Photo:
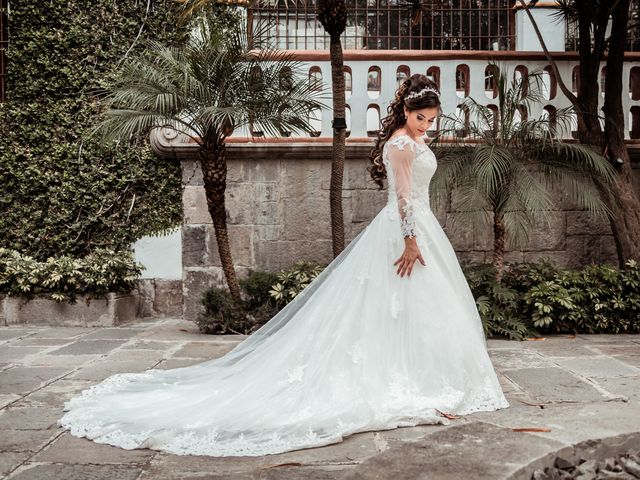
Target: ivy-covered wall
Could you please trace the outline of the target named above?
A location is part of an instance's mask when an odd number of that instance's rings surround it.
[[[64,254],[83,256],[98,247],[125,248],[142,236],[165,231],[181,222],[180,164],[158,158],[143,138],[136,147],[120,147],[114,153],[105,153],[83,139],[87,129],[95,123],[100,108],[92,95],[127,55],[135,54],[141,47],[140,39],[149,38],[173,45],[183,42],[188,28],[177,24],[178,10],[175,0],[49,0],[45,2],[10,1],[7,98],[0,106],[0,246],[42,258]]]

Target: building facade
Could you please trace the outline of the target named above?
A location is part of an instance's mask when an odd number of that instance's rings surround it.
[[[365,171],[374,136],[399,83],[415,72],[425,73],[440,85],[443,111],[465,116],[459,102],[470,96],[490,107],[497,100],[490,62],[496,61],[512,76],[539,69],[545,72],[545,100],[525,114],[536,117],[570,105],[561,93],[528,18],[516,2],[504,0],[457,0],[424,2],[420,15],[397,0],[356,0],[348,3],[349,21],[343,36],[347,113],[347,138],[343,201],[347,241],[353,239],[386,203],[386,191],[379,191]],[[250,269],[278,270],[302,259],[328,263],[332,258],[329,198],[332,133],[330,108],[309,114],[317,127],[312,134],[274,138],[252,128],[236,131],[228,140],[227,218],[234,262],[241,277]],[[182,246],[183,305],[185,318],[194,319],[200,310],[200,295],[211,286],[225,286],[212,223],[206,207],[202,177],[192,144],[173,132],[161,131],[152,136],[153,147],[162,155],[181,158],[184,176]],[[564,201],[562,209],[555,211],[550,229],[540,225],[527,246],[507,252],[506,261],[533,261],[544,254],[569,267],[594,262],[618,263],[610,225],[593,220],[586,212]],[[331,68],[326,35],[315,18],[314,2],[303,0],[275,0],[253,4],[246,12],[250,26],[267,19],[272,25],[267,39],[290,51],[304,64],[310,82],[330,91]],[[532,12],[567,84],[577,91],[578,54],[572,48],[574,32],[571,25],[556,21],[551,2],[540,2]],[[475,232],[457,224],[454,191],[452,204],[436,212],[461,261],[490,261],[492,250],[492,232]],[[624,133],[631,145],[640,134],[640,64],[633,52],[638,41],[631,35],[629,60],[625,63],[623,105],[628,114]]]

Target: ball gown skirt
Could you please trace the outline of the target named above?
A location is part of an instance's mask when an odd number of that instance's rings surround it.
[[[353,433],[427,424],[450,424],[443,412],[460,415],[509,407],[488,355],[484,333],[474,299],[449,240],[429,206],[428,184],[436,168],[436,158],[428,146],[405,135],[388,140],[382,153],[389,183],[387,204],[310,285],[265,324],[222,357],[183,368],[114,374],[65,402],[65,413],[57,422],[76,436],[126,449],[147,448],[183,455],[258,456],[337,443]],[[399,277],[394,264],[404,250],[403,232],[414,234],[427,266],[417,261],[410,276]]]

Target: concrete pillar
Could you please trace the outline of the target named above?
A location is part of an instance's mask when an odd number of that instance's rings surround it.
[[[556,2],[554,1],[540,1],[536,6],[531,9],[531,13],[543,37],[549,51],[565,51],[565,43],[566,21],[554,15]],[[516,2],[516,51],[543,51],[541,45],[528,15],[521,6],[519,1]],[[529,0],[525,1],[529,4]]]

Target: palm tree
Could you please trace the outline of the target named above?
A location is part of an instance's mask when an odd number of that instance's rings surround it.
[[[99,135],[103,143],[145,135],[157,127],[172,129],[188,137],[198,145],[198,156],[203,174],[208,209],[212,219],[222,266],[229,289],[234,298],[240,300],[240,289],[236,278],[229,244],[226,221],[225,198],[227,167],[225,149],[225,140],[234,130],[250,124],[269,134],[278,135],[285,131],[296,132],[310,132],[314,129],[308,120],[309,112],[323,106],[319,95],[313,91],[305,75],[300,73],[302,65],[285,52],[263,45],[256,51],[250,50],[244,23],[240,22],[236,28],[222,32],[212,27],[208,14],[194,19],[196,27],[186,46],[170,47],[152,41],[146,42],[146,51],[126,62],[106,89],[103,100],[108,109],[90,136]]]
[[[345,111],[345,87],[342,46],[340,37],[346,28],[347,18],[347,13],[345,0],[318,0],[316,6],[318,20],[330,36],[330,59],[332,71],[333,121],[333,137],[332,164],[330,186],[330,205],[333,247],[333,253],[336,257],[344,248],[344,226],[342,202],[343,175],[344,167],[346,130]]]
[[[344,248],[344,224],[342,200],[343,179],[345,152],[346,127],[345,112],[345,87],[342,46],[340,38],[346,27],[347,17],[346,0],[318,0],[316,4],[316,13],[318,20],[330,36],[330,60],[332,69],[333,133],[332,163],[330,185],[330,209],[333,255],[337,256]],[[246,0],[174,0],[182,5],[184,18],[188,17],[195,12],[200,12],[209,8],[214,5],[229,3],[247,7],[250,2]],[[252,38],[259,38],[259,33],[255,33]],[[259,4],[265,0],[257,0]]]
[[[466,99],[461,105],[462,117],[448,116],[443,119],[443,129],[436,141],[446,132],[466,132],[469,136],[457,137],[453,147],[446,148],[432,182],[432,192],[436,206],[447,199],[453,188],[459,189],[458,208],[461,214],[459,220],[478,228],[488,225],[493,213],[493,263],[500,281],[504,264],[505,240],[514,246],[528,240],[528,233],[538,222],[543,221],[548,225],[553,202],[551,191],[564,192],[571,201],[596,215],[608,216],[612,213],[601,200],[594,178],[610,189],[615,177],[615,170],[606,159],[587,146],[560,141],[561,132],[570,127],[571,109],[559,110],[549,116],[536,119],[525,118],[532,104],[542,101],[542,71],[534,72],[512,80],[508,86],[503,69],[492,63],[497,92],[497,109],[493,111],[472,98]]]

